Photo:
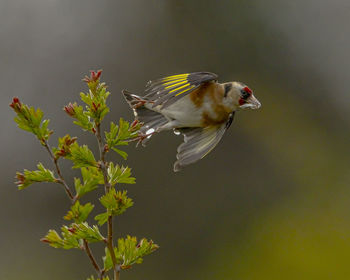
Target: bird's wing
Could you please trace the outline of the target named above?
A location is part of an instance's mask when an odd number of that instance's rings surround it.
[[[216,81],[218,77],[216,74],[208,72],[196,72],[190,73],[170,76],[153,81],[148,82],[146,86],[145,95],[144,97],[153,102],[153,107],[160,105],[164,108],[169,106],[175,102],[180,98],[185,96],[202,85],[208,82],[212,81]]]
[[[230,126],[233,120],[234,116],[234,111],[230,116],[229,120],[225,123],[219,126],[212,126],[201,128],[186,128],[178,129],[184,136],[184,142],[178,147],[177,152],[177,160],[174,165],[174,172],[181,170],[181,168],[185,166],[195,162],[201,159],[209,153],[219,142],[226,131]]]

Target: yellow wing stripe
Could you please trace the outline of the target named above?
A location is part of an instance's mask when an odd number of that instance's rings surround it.
[[[193,84],[192,86],[176,94],[175,96],[177,96],[188,91],[194,87],[195,87]]]
[[[176,94],[175,96],[177,96],[185,92],[186,92],[194,87],[194,85],[192,85],[192,86]]]
[[[169,86],[165,87],[165,89],[166,89],[178,86],[179,85],[183,85],[181,84],[187,83],[188,84],[186,80],[184,81],[182,81],[175,84],[173,84]],[[171,90],[169,93],[172,92]],[[182,88],[181,86],[180,88]]]
[[[189,74],[178,74],[180,75],[175,75],[164,78],[163,77],[163,81],[168,81],[177,79],[184,78],[188,77]]]
[[[167,82],[162,84],[163,85],[165,86],[166,85],[178,82],[182,81],[186,81],[188,79],[186,78],[180,78],[182,79],[178,79]]]
[[[168,92],[170,93],[174,92],[185,87],[189,86],[191,84],[187,83],[185,85],[178,87]]]

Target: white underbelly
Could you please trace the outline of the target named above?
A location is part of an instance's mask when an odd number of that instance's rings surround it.
[[[160,110],[163,115],[171,119],[177,120],[179,123],[179,127],[196,127],[201,125],[203,112],[203,105],[199,108],[195,106],[189,96],[187,95],[168,107]],[[155,111],[160,112],[158,106],[155,108],[151,108]]]

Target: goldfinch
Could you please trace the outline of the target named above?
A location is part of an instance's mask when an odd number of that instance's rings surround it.
[[[244,109],[257,109],[261,107],[260,103],[253,94],[252,90],[244,84],[240,82],[234,82],[218,83],[218,75],[208,72],[195,72],[170,76],[156,80],[147,82],[144,96],[138,96],[123,89],[123,94],[126,100],[134,112],[135,119],[143,124],[140,130],[140,134],[138,138],[139,142],[143,144],[154,134],[166,130],[174,130],[175,134],[182,134],[184,137],[184,142],[177,148],[177,160],[174,165],[174,172],[181,170],[185,166],[195,162],[201,159],[209,153],[218,143],[232,122],[236,111]]]

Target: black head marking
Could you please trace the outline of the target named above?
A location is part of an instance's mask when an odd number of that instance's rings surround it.
[[[225,84],[224,87],[225,90],[224,97],[227,97],[228,92],[232,89],[232,85],[230,82],[229,84]]]
[[[241,89],[241,95],[244,100],[248,99],[252,94],[252,92],[246,85],[245,87]]]

